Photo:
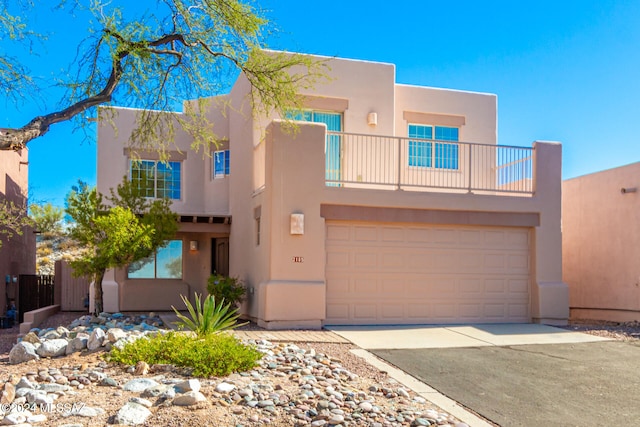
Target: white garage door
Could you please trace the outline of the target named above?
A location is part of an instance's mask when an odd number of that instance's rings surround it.
[[[474,323],[529,322],[530,254],[528,228],[395,224],[345,221],[326,221],[326,241],[327,325],[358,324]]]

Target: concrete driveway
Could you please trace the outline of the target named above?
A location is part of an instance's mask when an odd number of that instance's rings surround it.
[[[332,330],[489,420],[501,426],[541,426],[638,425],[640,418],[640,343],[611,341],[588,335],[540,325],[477,325],[471,326],[428,327],[337,327]]]

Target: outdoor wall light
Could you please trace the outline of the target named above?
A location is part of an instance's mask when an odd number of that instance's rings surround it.
[[[198,251],[198,241],[196,240],[191,240],[189,243],[189,247],[190,251]]]
[[[376,112],[370,112],[367,116],[367,124],[371,126],[376,126],[377,124],[378,117]]]
[[[304,214],[300,213],[292,213],[290,219],[290,235],[304,235]]]
[[[636,187],[632,187],[630,188],[621,188],[621,193],[623,194],[630,193],[634,193],[638,190],[637,189]]]

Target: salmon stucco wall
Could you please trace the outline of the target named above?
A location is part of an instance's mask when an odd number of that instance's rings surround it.
[[[22,235],[14,235],[12,239],[8,240],[5,235],[0,235],[2,243],[0,250],[0,315],[5,314],[7,305],[6,296],[12,299],[17,298],[17,284],[12,281],[21,274],[35,274],[36,265],[35,236],[33,228],[25,227],[22,231]],[[26,206],[27,200],[28,176],[28,150],[24,149],[18,152],[12,151],[0,151],[0,201],[6,200],[13,203],[17,206]],[[9,285],[5,282],[9,275]]]
[[[588,319],[618,321],[640,320],[640,162],[567,180],[563,183],[562,206],[562,240],[564,256],[563,277],[570,290],[571,317],[575,319]]]

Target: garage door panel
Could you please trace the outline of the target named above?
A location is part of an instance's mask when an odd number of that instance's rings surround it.
[[[430,241],[434,244],[438,246],[446,246],[455,245],[458,243],[458,239],[456,230],[448,229],[437,229],[430,235]]]
[[[379,267],[383,269],[396,269],[405,267],[405,261],[404,263],[405,258],[400,254],[396,252],[391,253],[382,253],[380,257],[380,263]]]
[[[377,235],[378,235],[378,227],[367,227],[359,226],[354,228],[354,236],[353,240],[356,242],[368,242],[377,241],[378,239]]]
[[[370,269],[375,268],[378,264],[378,258],[376,253],[368,253],[363,252],[354,254],[354,266],[357,268],[368,268]]]
[[[459,292],[469,297],[477,297],[483,294],[484,288],[484,284],[482,280],[476,279],[464,279],[464,278],[459,281]]]
[[[336,241],[347,241],[345,242],[351,241],[350,235],[351,227],[346,225],[327,224],[326,229],[326,234],[327,240]]]
[[[529,322],[530,257],[529,252],[529,233],[528,229],[486,227],[393,225],[378,223],[327,221],[326,249],[327,311],[327,324],[443,323],[494,322]]]
[[[473,230],[461,230],[459,234],[459,244],[462,246],[473,246],[478,247],[481,245],[483,236],[481,231]]]
[[[382,241],[386,243],[399,242],[401,243],[406,241],[405,233],[405,229],[400,227],[382,227]]]
[[[432,241],[431,235],[431,231],[427,229],[421,228],[408,228],[407,239],[407,243],[427,243]]]
[[[332,303],[327,305],[327,318],[334,319],[341,321],[347,321],[350,319],[349,312],[350,307],[348,303]]]
[[[462,303],[458,305],[459,311],[459,317],[463,319],[479,319],[483,317],[482,314],[482,304],[478,303]],[[470,320],[468,321],[474,321]]]
[[[344,268],[350,268],[350,253],[346,251],[339,251],[334,249],[334,250],[327,252],[326,262],[327,264],[327,268],[334,269],[343,267]]]
[[[508,265],[510,272],[517,274],[518,273],[523,274],[527,274],[529,270],[529,259],[528,255],[523,253],[524,254],[509,254],[508,259]]]
[[[391,303],[389,304],[382,304],[380,308],[381,314],[381,318],[389,320],[403,319],[405,316],[405,304],[397,304]]]

